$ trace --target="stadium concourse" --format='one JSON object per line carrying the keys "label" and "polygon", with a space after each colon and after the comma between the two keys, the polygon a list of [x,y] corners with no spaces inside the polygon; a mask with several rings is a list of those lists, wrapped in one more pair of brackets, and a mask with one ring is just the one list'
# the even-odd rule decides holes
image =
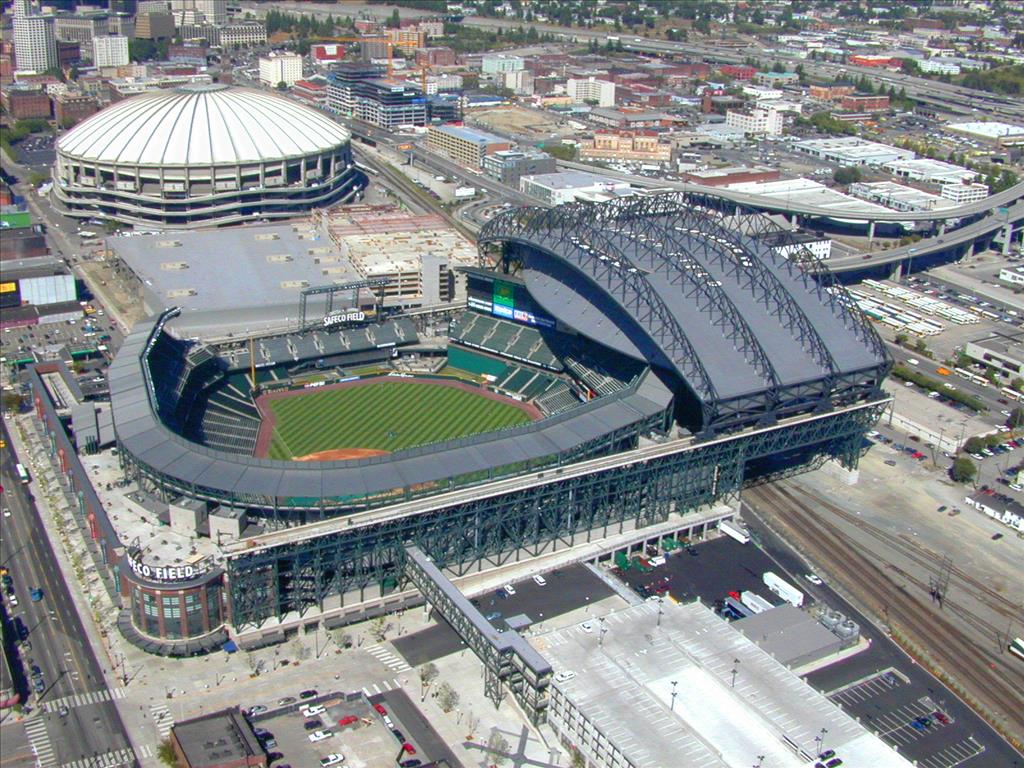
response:
{"label": "stadium concourse", "polygon": [[[138,495],[191,527],[193,536],[217,536],[219,556],[192,571],[221,572],[226,605],[224,627],[237,637],[276,633],[315,614],[330,622],[350,622],[406,593],[405,546],[415,544],[452,576],[472,573],[614,536],[642,536],[652,526],[686,528],[688,514],[767,477],[806,470],[832,458],[855,468],[866,434],[887,403],[880,386],[891,364],[882,344],[846,294],[814,261],[789,261],[772,250],[785,235],[763,217],[726,220],[667,195],[605,203],[511,210],[494,217],[479,234],[479,248],[498,268],[462,267],[467,303],[444,311],[450,327],[446,344],[426,343],[416,331],[423,314],[374,315],[284,334],[215,342],[177,338],[170,330],[173,308],[133,328],[109,370],[112,410],[122,471]],[[293,393],[282,404],[349,392],[396,393],[402,383],[436,394],[449,388],[491,405],[521,405],[533,418],[522,422],[496,420],[492,409],[447,408],[460,429],[447,435],[423,419],[432,408],[412,397],[389,407],[394,422],[346,444],[310,443],[289,456],[351,449],[376,453],[340,460],[282,460],[255,456],[265,416],[256,402],[277,392]],[[111,546],[111,563],[144,555],[115,541]],[[355,425],[365,404],[337,407]],[[406,432],[413,423],[423,427],[414,441]],[[130,618],[143,633],[141,609]],[[175,585],[145,583],[147,589],[173,589]],[[359,385],[317,392],[350,381]]]}

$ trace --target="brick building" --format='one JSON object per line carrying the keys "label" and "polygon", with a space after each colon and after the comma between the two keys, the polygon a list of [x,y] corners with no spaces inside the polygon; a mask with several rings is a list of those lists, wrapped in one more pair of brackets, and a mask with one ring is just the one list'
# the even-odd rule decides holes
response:
{"label": "brick building", "polygon": [[840,101],[840,106],[845,110],[856,112],[875,112],[888,110],[890,107],[890,102],[889,97],[884,95],[862,94],[850,94],[842,97]]}
{"label": "brick building", "polygon": [[839,85],[825,86],[811,85],[809,88],[809,95],[811,98],[825,101],[836,101],[846,96],[854,94],[856,89],[853,85]]}
{"label": "brick building", "polygon": [[416,51],[415,63],[419,66],[454,66],[456,63],[456,54],[451,48],[440,46],[421,48]]}
{"label": "brick building", "polygon": [[99,104],[94,97],[77,92],[67,91],[56,96],[53,100],[54,116],[59,126],[64,127],[69,127],[94,114],[99,110]]}
{"label": "brick building", "polygon": [[595,133],[593,138],[580,141],[579,146],[581,160],[600,160],[604,159],[649,162],[669,162],[671,158],[671,144],[660,142],[658,136],[652,132],[624,132],[620,133],[610,132]]}
{"label": "brick building", "polygon": [[723,65],[718,70],[723,74],[738,80],[752,80],[757,71],[755,67],[747,65]]}
{"label": "brick building", "polygon": [[0,92],[0,102],[8,114],[16,120],[41,118],[50,119],[52,112],[51,100],[44,90],[36,89],[3,88]]}

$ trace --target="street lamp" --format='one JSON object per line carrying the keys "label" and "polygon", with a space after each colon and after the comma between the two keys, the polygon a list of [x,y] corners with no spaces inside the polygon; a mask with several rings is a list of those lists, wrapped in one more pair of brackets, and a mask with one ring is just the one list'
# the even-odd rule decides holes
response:
{"label": "street lamp", "polygon": [[603,640],[604,634],[608,631],[605,626],[605,620],[602,616],[597,620],[599,620],[600,624],[599,635],[599,647],[603,647]]}
{"label": "street lamp", "polygon": [[733,667],[731,671],[732,677],[731,683],[731,687],[734,688],[738,671],[738,666],[740,663],[740,659],[734,659],[733,663]]}
{"label": "street lamp", "polygon": [[823,745],[825,736],[828,732],[828,729],[823,727],[820,731],[818,736],[815,739],[817,745],[818,755],[821,755],[824,751]]}
{"label": "street lamp", "polygon": [[672,686],[670,711],[674,711],[674,706],[677,694],[676,687],[679,682],[674,680],[670,682]]}

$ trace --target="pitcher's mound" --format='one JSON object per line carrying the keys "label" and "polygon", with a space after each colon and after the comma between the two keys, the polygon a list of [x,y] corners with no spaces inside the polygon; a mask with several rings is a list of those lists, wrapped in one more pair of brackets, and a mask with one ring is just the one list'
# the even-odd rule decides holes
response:
{"label": "pitcher's mound", "polygon": [[390,452],[374,449],[350,448],[348,449],[333,449],[320,451],[294,458],[295,461],[330,461],[345,460],[385,455]]}

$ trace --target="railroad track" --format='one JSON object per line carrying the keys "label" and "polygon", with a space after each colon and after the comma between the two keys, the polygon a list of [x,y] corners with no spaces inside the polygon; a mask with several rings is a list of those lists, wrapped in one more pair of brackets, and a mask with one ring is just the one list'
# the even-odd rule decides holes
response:
{"label": "railroad track", "polygon": [[[879,527],[867,522],[855,514],[843,509],[812,491],[801,488],[799,492],[838,517],[868,534],[880,542],[898,551],[901,555],[914,562],[926,570],[937,574],[941,567],[943,556],[939,553],[922,546],[911,539],[901,537],[899,546],[894,543],[892,534]],[[984,603],[990,610],[1008,619],[1018,622],[1024,621],[1024,610],[1021,606],[1008,603],[1006,597],[991,587],[975,578],[959,567],[953,566],[949,569],[950,576],[956,578],[958,587],[968,593],[974,599]]]}
{"label": "railroad track", "polygon": [[789,529],[789,534],[807,551],[825,553],[832,562],[842,552],[844,580],[848,589],[864,602],[870,611],[885,618],[889,625],[897,628],[920,647],[926,648],[937,664],[958,682],[991,713],[999,715],[995,725],[1011,732],[1019,739],[1024,732],[1024,698],[1021,694],[1024,675],[1008,666],[1005,661],[980,646],[943,616],[896,584],[891,579],[863,547],[842,534],[816,513],[812,506],[786,487],[777,484],[759,487],[751,493],[760,499],[776,518]]}

